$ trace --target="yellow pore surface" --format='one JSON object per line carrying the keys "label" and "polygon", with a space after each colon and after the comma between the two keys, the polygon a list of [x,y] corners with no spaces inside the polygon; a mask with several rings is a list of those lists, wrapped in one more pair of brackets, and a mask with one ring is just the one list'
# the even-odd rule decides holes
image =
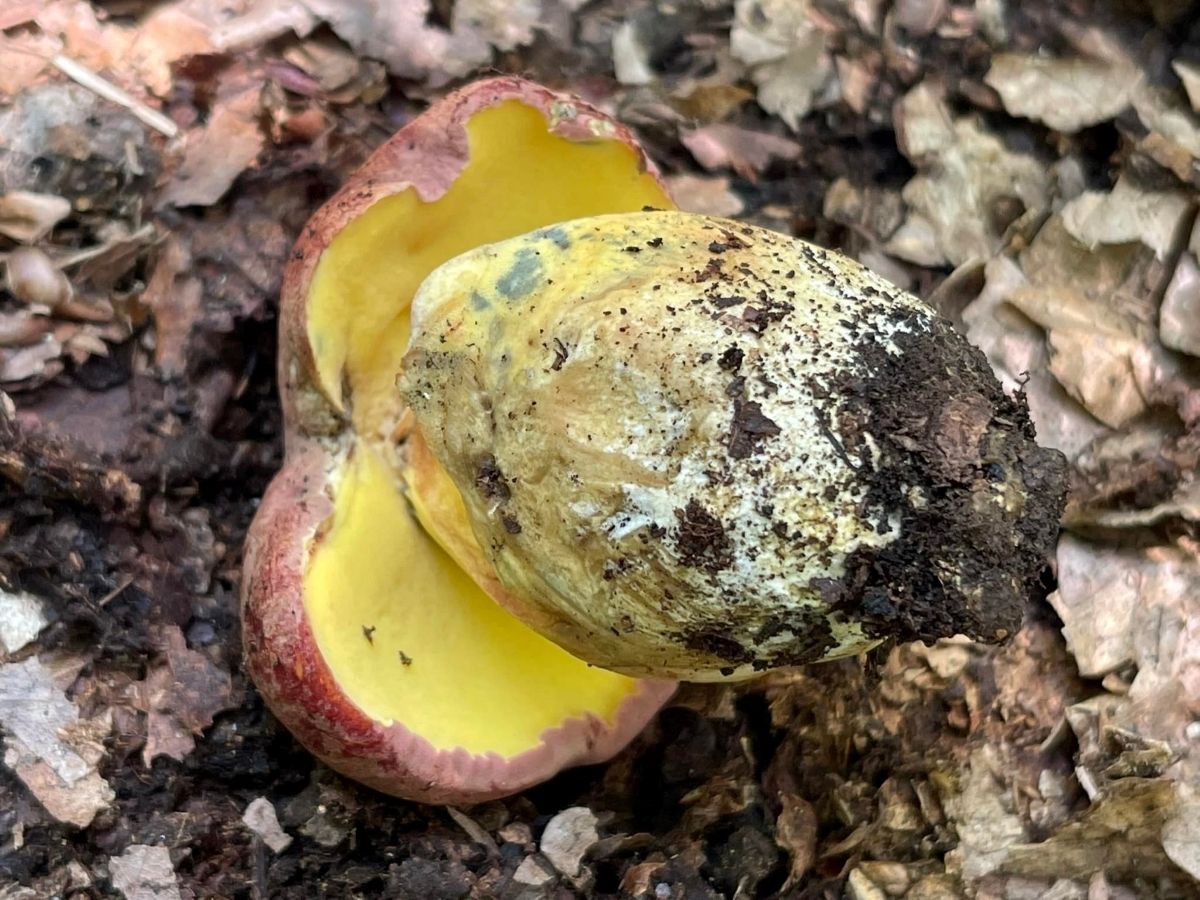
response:
{"label": "yellow pore surface", "polygon": [[[614,139],[575,143],[550,134],[543,114],[513,100],[477,113],[468,123],[471,161],[445,195],[424,203],[411,190],[380,200],[338,234],[319,261],[310,294],[308,329],[325,392],[350,413],[357,440],[353,451],[334,479],[334,513],[327,532],[312,546],[304,593],[308,616],[319,648],[346,695],[368,715],[385,723],[397,722],[440,748],[512,756],[537,746],[544,731],[590,713],[612,723],[622,701],[638,688],[635,680],[588,666],[520,623],[493,602],[420,526],[403,491],[404,473],[393,467],[387,441],[401,411],[395,380],[408,340],[408,308],[413,292],[431,270],[467,249],[576,217],[673,205],[650,176],[640,172],[635,151]],[[429,508],[453,509],[456,521],[432,529],[473,543],[462,505],[439,501]],[[445,490],[445,475],[430,482]]]}

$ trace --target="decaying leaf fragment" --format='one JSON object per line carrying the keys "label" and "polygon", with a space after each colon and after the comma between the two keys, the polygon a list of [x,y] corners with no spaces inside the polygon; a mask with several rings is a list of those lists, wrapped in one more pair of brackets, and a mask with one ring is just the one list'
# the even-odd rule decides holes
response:
{"label": "decaying leaf fragment", "polygon": [[752,76],[758,87],[757,98],[763,109],[778,116],[795,131],[800,121],[817,103],[836,101],[836,82],[833,78],[833,68],[825,47],[825,34],[809,19],[809,0],[736,0],[730,45],[733,56],[751,66]]}
{"label": "decaying leaf fragment", "polygon": [[181,900],[181,894],[169,850],[164,846],[132,844],[120,855],[111,859],[109,865],[113,886],[129,900]]}
{"label": "decaying leaf fragment", "polygon": [[195,748],[195,738],[212,724],[214,716],[234,705],[231,675],[217,666],[203,654],[187,647],[183,634],[177,626],[161,628],[160,639],[164,656],[138,685],[135,700],[138,706],[147,713],[147,737],[143,752],[143,761],[148,767],[156,756],[165,755],[180,761]]}
{"label": "decaying leaf fragment", "polygon": [[1074,57],[1056,59],[1015,54],[996,54],[984,81],[999,93],[1009,113],[1039,121],[1059,131],[1072,132],[1111,119],[1129,106],[1145,78],[1142,71],[1128,61],[1090,60]]}
{"label": "decaying leaf fragment", "polygon": [[115,795],[107,781],[98,774],[96,767],[104,755],[103,740],[111,726],[111,716],[107,713],[94,720],[81,720],[78,710],[56,682],[54,669],[35,657],[0,666],[0,723],[4,731],[4,762],[55,819],[81,828],[89,825],[97,814],[111,804]]}
{"label": "decaying leaf fragment", "polygon": [[925,81],[906,94],[896,110],[896,133],[901,149],[919,171],[905,186],[902,193],[908,208],[908,217],[883,248],[890,254],[925,266],[959,265],[973,259],[988,259],[998,250],[1004,227],[1021,212],[1038,208],[1045,203],[1050,182],[1046,165],[1031,153],[1011,149],[975,116],[954,118],[936,89]]}

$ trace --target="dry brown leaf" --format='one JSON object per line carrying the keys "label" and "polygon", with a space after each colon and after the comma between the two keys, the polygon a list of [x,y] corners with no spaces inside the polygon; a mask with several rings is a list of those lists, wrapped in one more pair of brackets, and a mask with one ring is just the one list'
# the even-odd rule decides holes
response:
{"label": "dry brown leaf", "polygon": [[64,55],[94,71],[123,71],[129,55],[129,48],[135,36],[135,30],[131,27],[100,21],[92,4],[81,0],[47,0],[35,19],[42,33],[62,39]]}
{"label": "dry brown leaf", "polygon": [[75,268],[78,283],[87,284],[104,293],[112,291],[118,282],[127,275],[136,263],[143,250],[156,239],[155,226],[149,223],[132,232],[122,221],[108,221],[95,230],[100,243],[76,251],[60,261],[62,268]]}
{"label": "dry brown leaf", "polygon": [[251,81],[229,96],[220,98],[209,120],[202,128],[189,132],[186,138],[182,161],[171,177],[162,193],[159,204],[174,206],[212,205],[227,193],[239,175],[254,164],[267,141],[259,123],[261,83]]}
{"label": "dry brown leaf", "polygon": [[933,32],[946,14],[948,5],[947,0],[897,0],[893,8],[893,22],[910,34],[921,36],[927,35]]}
{"label": "dry brown leaf", "polygon": [[798,129],[800,120],[816,105],[834,103],[838,97],[832,64],[825,47],[825,34],[809,19],[809,0],[735,0],[734,20],[730,36],[730,46],[733,56],[751,67],[751,75],[757,86],[757,101],[765,111],[779,116],[793,130]]}
{"label": "dry brown leaf", "polygon": [[22,649],[37,638],[43,628],[49,624],[44,605],[39,597],[25,591],[7,591],[0,587],[0,651],[11,655]]}
{"label": "dry brown leaf", "polygon": [[468,33],[476,35],[488,44],[505,53],[531,43],[543,17],[543,0],[456,0],[453,10],[452,29],[453,33]]}
{"label": "dry brown leaf", "polygon": [[1174,867],[1163,850],[1160,838],[1164,825],[1171,817],[1176,806],[1175,790],[1169,779],[1127,778],[1112,783],[1103,790],[1077,821],[1069,824],[1043,842],[1008,847],[995,869],[1008,874],[1047,878],[1088,878],[1101,870],[1124,880],[1131,877],[1144,878],[1175,874]]}
{"label": "dry brown leaf", "polygon": [[[1200,761],[1190,757],[1194,723],[1200,712],[1200,548],[1183,538],[1173,544],[1140,549],[1108,547],[1065,536],[1060,551],[1060,591],[1051,599],[1065,622],[1064,632],[1082,671],[1126,670],[1137,672],[1131,683],[1119,688],[1120,695],[1099,695],[1068,709],[1068,719],[1080,742],[1084,785],[1092,794],[1099,790],[1099,777],[1118,778],[1130,773],[1170,774],[1164,782],[1172,790],[1171,780],[1194,787],[1200,783]],[[1127,763],[1108,765],[1104,743],[1115,730],[1123,736],[1117,750],[1133,748]],[[1153,756],[1159,758],[1152,771],[1144,771]],[[1136,743],[1156,749],[1139,750]]]}
{"label": "dry brown leaf", "polygon": [[1134,660],[1134,618],[1141,605],[1153,602],[1154,574],[1147,571],[1147,562],[1142,552],[1131,548],[1105,547],[1066,534],[1060,539],[1057,551],[1057,570],[1058,588],[1048,599],[1064,623],[1063,632],[1081,674],[1087,677],[1097,678],[1126,666]]}
{"label": "dry brown leaf", "polygon": [[983,350],[993,370],[1007,391],[1012,392],[1023,385],[1040,442],[1060,450],[1073,459],[1108,429],[1075,401],[1049,372],[1049,357],[1043,330],[1007,301],[1028,283],[1017,264],[1004,256],[989,260],[985,268],[986,279],[984,291],[964,310],[963,318],[970,340]]}
{"label": "dry brown leaf", "polygon": [[656,78],[650,64],[648,48],[640,41],[637,28],[633,20],[627,19],[618,25],[612,34],[612,52],[614,72],[619,83],[632,86],[651,84]]}
{"label": "dry brown leaf", "polygon": [[302,0],[302,5],[318,18],[324,21],[361,56],[382,60],[393,74],[407,78],[428,79],[435,86],[468,74],[491,59],[493,45],[507,50],[530,41],[541,14],[541,4],[535,0],[470,0],[455,5],[451,30],[429,25],[430,0],[391,3],[380,0],[357,2],[350,0]]}
{"label": "dry brown leaf", "polygon": [[156,756],[165,755],[180,761],[194,749],[196,737],[211,725],[215,715],[234,706],[235,700],[230,673],[216,666],[206,655],[188,648],[181,630],[176,626],[167,626],[159,630],[159,639],[163,655],[137,687],[135,701],[138,707],[147,713],[147,739],[143,751],[143,761],[148,767]]}
{"label": "dry brown leaf", "polygon": [[1136,111],[1143,125],[1167,142],[1177,147],[1193,159],[1200,159],[1200,126],[1192,110],[1182,105],[1173,93],[1158,88],[1146,87],[1138,91],[1133,98]]}
{"label": "dry brown leaf", "polygon": [[94,720],[81,720],[79,712],[56,681],[55,665],[46,665],[35,656],[24,661],[0,666],[0,723],[6,732],[4,762],[29,789],[50,814],[59,820],[82,828],[90,824],[96,814],[110,805],[114,798],[114,791],[95,769],[104,755],[103,740],[111,728],[111,715],[107,712]]}
{"label": "dry brown leaf", "polygon": [[963,771],[959,773],[957,790],[942,799],[942,804],[960,836],[958,846],[946,856],[948,869],[959,873],[969,883],[998,869],[1007,857],[1011,847],[1027,841],[1029,836],[1026,825],[1020,816],[1013,812],[1009,801],[1010,791],[1006,778],[1006,762],[1001,747],[986,745],[972,751]]}
{"label": "dry brown leaf", "polygon": [[140,298],[141,303],[149,309],[154,317],[156,338],[155,363],[166,374],[180,374],[186,369],[188,342],[202,307],[203,285],[197,277],[185,275],[193,261],[191,255],[177,237],[171,236],[164,243],[147,286]]}
{"label": "dry brown leaf", "polygon": [[248,805],[242,817],[242,822],[275,853],[282,853],[292,842],[292,837],[286,834],[280,825],[274,805],[266,797],[258,797]]}
{"label": "dry brown leaf", "polygon": [[1159,313],[1159,338],[1165,346],[1193,356],[1200,356],[1200,266],[1194,253],[1189,251],[1180,256],[1171,280],[1164,293]]}
{"label": "dry brown leaf", "polygon": [[1200,803],[1195,796],[1195,789],[1187,790],[1187,799],[1179,802],[1173,814],[1164,825],[1162,836],[1163,849],[1169,858],[1198,882],[1200,882]]}
{"label": "dry brown leaf", "polygon": [[1149,191],[1138,188],[1128,178],[1119,178],[1111,192],[1089,191],[1069,202],[1062,210],[1062,222],[1068,233],[1086,247],[1093,249],[1102,244],[1141,243],[1152,249],[1159,260],[1165,259],[1182,236],[1181,230],[1193,205],[1193,198],[1184,191]]}
{"label": "dry brown leaf", "polygon": [[769,133],[756,131],[725,123],[716,123],[682,134],[681,141],[703,167],[709,170],[731,168],[739,175],[753,181],[776,160],[787,161],[796,159],[800,153],[800,145],[793,140]]}
{"label": "dry brown leaf", "polygon": [[135,844],[129,846],[120,856],[112,857],[109,862],[110,876],[114,887],[123,894],[126,900],[181,900],[182,896],[178,886],[177,877],[167,847]]}
{"label": "dry brown leaf", "polygon": [[59,360],[62,354],[61,343],[51,335],[45,335],[39,342],[25,346],[13,348],[0,348],[0,383],[7,384],[12,391],[17,384],[33,379],[43,380],[54,376],[63,369]]}
{"label": "dry brown leaf", "polygon": [[38,343],[51,329],[50,320],[26,308],[10,312],[0,312],[0,348],[26,346]]}
{"label": "dry brown leaf", "polygon": [[744,208],[744,204],[740,197],[731,189],[729,177],[723,176],[700,176],[689,174],[666,176],[665,180],[670,196],[682,210],[698,214],[725,217],[731,217],[740,214]]}
{"label": "dry brown leaf", "polygon": [[333,91],[343,87],[358,76],[361,66],[360,60],[344,43],[332,36],[326,34],[309,38],[284,50],[283,58],[314,79],[322,91]]}
{"label": "dry brown leaf", "polygon": [[[1047,337],[1051,353],[1049,369],[1067,391],[1101,422],[1113,428],[1119,428],[1131,422],[1147,410],[1150,404],[1139,388],[1133,359],[1143,345],[1135,336],[1082,328],[1058,327],[1052,329]],[[1020,298],[1030,296],[1033,291],[1014,294],[1013,302],[1021,309]],[[1037,290],[1036,297],[1042,300],[1047,294]],[[1089,309],[1091,304],[1081,303],[1080,308]]]}
{"label": "dry brown leaf", "polygon": [[1142,72],[1131,64],[1078,58],[1052,58],[1002,53],[993,57],[985,82],[999,93],[1006,109],[1012,115],[1039,121],[1059,131],[1070,133],[1111,119],[1128,107],[1144,79]]}
{"label": "dry brown leaf", "polygon": [[212,38],[217,49],[224,52],[235,53],[265,44],[290,32],[301,38],[306,37],[318,24],[318,18],[306,8],[292,0],[255,0],[241,14],[231,17],[213,29]]}
{"label": "dry brown leaf", "polygon": [[51,69],[50,60],[62,50],[62,42],[55,37],[38,31],[10,35],[0,35],[0,50],[4,55],[4,65],[0,67],[0,95],[12,96],[31,87],[45,76]]}
{"label": "dry brown leaf", "polygon": [[13,191],[0,196],[0,233],[22,243],[35,243],[47,235],[54,227],[71,213],[71,203],[60,196],[23,191]]}
{"label": "dry brown leaf", "polygon": [[[1004,298],[1048,331],[1052,354],[1048,366],[1060,384],[1099,420],[1113,427],[1122,427],[1153,406],[1174,407],[1185,421],[1191,421],[1197,401],[1197,381],[1181,360],[1157,342],[1155,288],[1166,276],[1155,254],[1175,245],[1187,209],[1166,199],[1158,207],[1139,191],[1131,189],[1086,200],[1083,206],[1068,204],[1061,216],[1050,217],[1021,256],[1021,266],[1029,284],[1009,289]],[[1125,209],[1125,216],[1108,216],[1104,210]],[[1143,240],[1125,240],[1138,233]]]}
{"label": "dry brown leaf", "polygon": [[1023,210],[1037,209],[1046,203],[1051,180],[1044,163],[1031,154],[1012,151],[976,117],[952,118],[937,90],[926,81],[909,92],[898,105],[896,117],[897,138],[902,150],[920,172],[904,186],[902,194],[909,210],[906,219],[883,248],[892,255],[921,265],[938,266],[948,263],[957,266],[969,260],[990,258],[1000,247],[1002,226],[998,212],[1001,206],[1016,203]]}
{"label": "dry brown leaf", "polygon": [[1200,112],[1200,65],[1182,60],[1176,60],[1171,63],[1173,69],[1179,77],[1188,97],[1190,104],[1195,112]]}
{"label": "dry brown leaf", "polygon": [[580,875],[584,855],[599,840],[596,815],[587,807],[571,807],[558,813],[547,822],[540,841],[540,851],[560,873],[570,878]]}
{"label": "dry brown leaf", "polygon": [[126,64],[136,78],[139,84],[158,97],[168,97],[173,84],[172,65],[188,57],[212,53],[217,50],[212,38],[212,29],[225,18],[219,5],[201,0],[177,0],[154,8],[138,23],[130,44]]}

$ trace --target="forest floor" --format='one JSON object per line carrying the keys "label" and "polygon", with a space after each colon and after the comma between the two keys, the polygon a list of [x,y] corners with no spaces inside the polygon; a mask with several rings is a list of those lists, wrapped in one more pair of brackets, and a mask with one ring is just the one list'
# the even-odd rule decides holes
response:
{"label": "forest floor", "polygon": [[[0,898],[504,897],[756,898],[1115,898],[1200,896],[1200,234],[1200,15],[1183,0],[1029,3],[1012,0],[593,0],[170,0],[10,0],[0,5],[0,250],[11,268],[0,310]],[[397,801],[357,786],[316,763],[267,712],[242,668],[238,605],[243,536],[283,451],[274,369],[277,298],[284,261],[306,217],[393,131],[455,85],[491,72],[515,72],[585,97],[635,129],[684,209],[734,216],[842,250],[933,303],[979,344],[1008,388],[1024,387],[1042,439],[1073,462],[1072,491],[1054,564],[1018,635],[999,648],[952,641],[891,647],[872,658],[810,666],[739,687],[688,688],[611,764],[573,770],[519,796],[457,811]]]}

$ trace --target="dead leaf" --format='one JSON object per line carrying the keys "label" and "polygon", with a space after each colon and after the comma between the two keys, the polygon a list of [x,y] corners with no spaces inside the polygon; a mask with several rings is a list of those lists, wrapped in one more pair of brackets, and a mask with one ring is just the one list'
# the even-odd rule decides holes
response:
{"label": "dead leaf", "polygon": [[650,65],[648,48],[641,43],[635,23],[632,19],[627,19],[617,26],[612,36],[612,51],[614,70],[617,79],[621,84],[633,86],[651,84],[655,79],[655,75]]}
{"label": "dead leaf", "polygon": [[275,808],[266,797],[258,797],[248,805],[242,816],[242,822],[276,854],[283,852],[291,845],[293,838],[285,833],[280,825]]}
{"label": "dead leaf", "polygon": [[51,329],[50,320],[33,312],[29,309],[19,309],[11,312],[0,312],[0,348],[26,346],[38,343]]}
{"label": "dead leaf", "polygon": [[203,297],[203,285],[198,278],[185,274],[191,269],[192,257],[180,239],[173,235],[164,242],[146,288],[140,297],[141,303],[149,309],[155,319],[155,363],[166,374],[179,374],[186,370],[188,346],[193,329],[201,312]]}
{"label": "dead leaf", "polygon": [[110,859],[109,866],[113,886],[125,896],[126,900],[182,900],[170,854],[166,847],[134,844],[129,846],[121,855]]}
{"label": "dead leaf", "polygon": [[188,57],[214,53],[216,48],[211,36],[213,28],[225,19],[217,4],[191,3],[169,3],[152,8],[146,16],[139,21],[129,46],[127,64],[136,75],[138,82],[157,97],[168,97],[173,84],[172,65]]}
{"label": "dead leaf", "polygon": [[932,33],[945,16],[948,4],[947,0],[898,0],[893,8],[894,23],[910,34],[918,36],[923,36]]}
{"label": "dead leaf", "polygon": [[23,591],[10,592],[0,587],[0,648],[7,654],[14,654],[36,639],[40,633],[49,623],[43,603],[36,595]]}
{"label": "dead leaf", "polygon": [[837,102],[837,83],[833,76],[833,67],[825,46],[825,35],[809,18],[809,0],[736,0],[730,45],[733,56],[749,65],[756,85],[758,103],[767,112],[777,115],[793,130],[798,130],[800,120],[816,105]]}
{"label": "dead leaf", "polygon": [[942,798],[942,804],[960,836],[958,846],[948,855],[947,864],[960,872],[965,881],[971,882],[997,870],[1009,856],[1011,847],[1024,843],[1029,837],[1025,822],[1012,809],[1008,799],[1010,792],[1005,775],[1004,750],[992,745],[986,745],[972,751],[963,771],[958,774],[959,785],[956,791]]}
{"label": "dead leaf", "polygon": [[588,807],[571,807],[558,813],[547,822],[540,843],[540,850],[559,872],[572,879],[580,874],[584,856],[591,847],[598,842],[597,817]]}
{"label": "dead leaf", "polygon": [[999,93],[1006,109],[1012,115],[1039,121],[1059,131],[1071,133],[1113,118],[1128,107],[1144,79],[1142,72],[1130,63],[1084,59],[1076,57],[1058,58],[1002,53],[993,57],[985,82]]}
{"label": "dead leaf", "polygon": [[670,175],[665,178],[669,194],[681,210],[698,214],[723,217],[731,217],[740,214],[744,208],[743,200],[731,189],[729,177],[723,176],[714,176],[710,177],[688,174]]}
{"label": "dead leaf", "polygon": [[359,3],[346,0],[302,0],[304,7],[326,23],[361,56],[372,57],[383,62],[393,74],[404,78],[427,79],[435,86],[465,75],[489,61],[492,55],[490,40],[509,47],[530,41],[541,9],[529,0],[475,0],[455,5],[451,30],[429,25],[430,0],[390,4],[379,0]]}
{"label": "dead leaf", "polygon": [[542,0],[457,0],[453,8],[452,29],[454,33],[473,34],[498,50],[507,52],[529,44],[533,41],[536,29],[543,19]]}
{"label": "dead leaf", "polygon": [[144,249],[154,241],[156,236],[155,225],[148,223],[132,232],[122,221],[108,221],[95,230],[100,243],[82,248],[60,260],[61,268],[76,268],[78,283],[87,284],[106,294],[112,292],[119,281],[129,273],[136,263]]}
{"label": "dead leaf", "polygon": [[237,177],[254,164],[267,141],[259,123],[261,83],[254,82],[242,87],[231,96],[221,98],[208,121],[202,128],[189,132],[186,137],[182,160],[163,191],[158,203],[165,206],[208,206],[217,202],[232,186]]}
{"label": "dead leaf", "polygon": [[1200,265],[1192,252],[1185,252],[1180,257],[1170,281],[1164,293],[1159,313],[1158,331],[1160,339],[1165,346],[1193,356],[1200,356]]}
{"label": "dead leaf", "polygon": [[1154,574],[1148,572],[1144,555],[1135,549],[1097,545],[1067,534],[1060,539],[1057,550],[1058,589],[1050,596],[1050,602],[1064,623],[1063,632],[1081,674],[1086,677],[1097,678],[1134,662],[1134,617],[1140,606],[1154,601]]}
{"label": "dead leaf", "polygon": [[1200,803],[1194,797],[1180,803],[1163,827],[1162,838],[1163,849],[1169,858],[1194,879],[1200,882]]}
{"label": "dead leaf", "polygon": [[1119,878],[1142,878],[1174,874],[1174,866],[1164,851],[1160,839],[1165,822],[1171,818],[1177,804],[1174,785],[1168,779],[1126,778],[1112,783],[1099,793],[1091,805],[1076,821],[1066,825],[1045,841],[1008,847],[995,866],[996,871],[1029,877],[1058,878],[1087,878],[1101,870]]}
{"label": "dead leaf", "polygon": [[1068,233],[1091,250],[1102,244],[1141,243],[1152,249],[1159,260],[1165,259],[1182,236],[1181,229],[1193,204],[1192,198],[1184,191],[1150,191],[1137,188],[1128,178],[1119,178],[1111,192],[1088,191],[1068,203],[1062,210],[1062,222]]}
{"label": "dead leaf", "polygon": [[71,213],[71,203],[63,197],[26,191],[13,191],[0,196],[0,233],[22,243],[35,243],[47,235],[54,227]]}
{"label": "dead leaf", "polygon": [[953,118],[934,85],[925,82],[908,92],[898,106],[896,116],[897,139],[902,150],[920,173],[907,183],[901,193],[909,209],[905,220],[883,248],[892,255],[925,266],[960,265],[972,259],[987,259],[999,249],[1004,225],[998,214],[1003,206],[1015,203],[1023,210],[1037,209],[1046,202],[1051,182],[1045,164],[1031,154],[1011,150],[976,117]]}
{"label": "dead leaf", "polygon": [[165,626],[158,633],[163,655],[151,668],[145,679],[136,686],[135,706],[147,713],[147,737],[143,752],[143,762],[148,767],[158,754],[180,761],[194,749],[196,737],[212,724],[215,715],[235,705],[231,676],[203,654],[188,648],[182,632],[177,626]]}
{"label": "dead leaf", "polygon": [[358,76],[361,66],[360,59],[344,44],[331,35],[319,35],[305,40],[284,50],[283,58],[314,79],[321,90],[328,92],[342,88]]}
{"label": "dead leaf", "polygon": [[8,390],[14,390],[16,385],[34,379],[42,381],[53,377],[63,370],[59,361],[62,354],[61,344],[51,335],[45,335],[39,342],[16,348],[0,348],[0,382],[9,386]]}
{"label": "dead leaf", "polygon": [[1134,106],[1142,123],[1155,134],[1177,147],[1193,159],[1200,159],[1200,127],[1192,110],[1185,108],[1172,93],[1155,87],[1144,87],[1133,96]]}
{"label": "dead leaf", "polygon": [[996,257],[985,265],[985,289],[962,313],[969,339],[984,352],[1006,391],[1013,391],[1023,386],[1037,430],[1039,442],[1063,451],[1071,460],[1108,430],[1066,392],[1063,387],[1049,372],[1049,355],[1042,329],[1008,302],[1028,281],[1016,263],[1005,257]]}
{"label": "dead leaf", "polygon": [[788,161],[799,158],[800,145],[793,140],[769,133],[756,131],[725,123],[715,123],[682,134],[681,141],[703,167],[709,170],[731,168],[739,175],[754,182],[775,160]]}
{"label": "dead leaf", "polygon": [[1182,60],[1176,60],[1172,62],[1172,67],[1182,83],[1194,112],[1200,112],[1200,65]]}
{"label": "dead leaf", "polygon": [[62,51],[62,42],[55,36],[32,30],[25,33],[0,36],[0,45],[4,52],[4,64],[0,69],[0,95],[14,96],[32,87],[46,76],[47,72],[51,70],[50,61],[54,56]]}
{"label": "dead leaf", "polygon": [[556,874],[548,862],[536,854],[525,857],[515,871],[512,877],[515,883],[534,888],[544,888],[556,880]]}
{"label": "dead leaf", "polygon": [[82,828],[88,826],[97,814],[112,803],[115,793],[95,769],[104,755],[103,740],[111,728],[111,714],[106,712],[94,720],[81,720],[78,710],[55,681],[54,669],[34,656],[24,661],[0,666],[0,723],[6,732],[4,762],[55,819]]}

